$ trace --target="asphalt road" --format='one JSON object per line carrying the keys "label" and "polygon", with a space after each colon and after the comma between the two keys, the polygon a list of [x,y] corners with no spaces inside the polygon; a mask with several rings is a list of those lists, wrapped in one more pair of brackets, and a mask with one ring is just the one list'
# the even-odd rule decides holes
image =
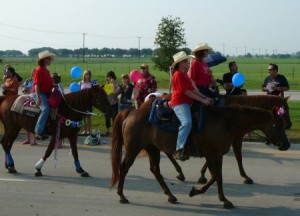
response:
{"label": "asphalt road", "polygon": [[[179,216],[200,215],[273,215],[300,215],[300,144],[292,144],[290,151],[280,152],[261,143],[244,143],[243,153],[245,169],[249,176],[253,178],[255,185],[245,185],[239,175],[233,153],[229,152],[224,158],[223,169],[224,192],[228,199],[233,202],[235,208],[229,210],[225,209],[217,197],[217,192],[215,183],[205,194],[191,198],[187,195],[199,177],[199,170],[203,163],[204,159],[194,158],[180,163],[186,176],[186,182],[180,182],[175,178],[176,172],[166,156],[162,153],[161,171],[168,185],[173,193],[179,200],[178,204],[171,204],[167,202],[167,198],[162,192],[160,187],[149,170],[149,163],[147,158],[137,158],[126,179],[124,191],[125,195],[129,200],[131,204],[120,204],[116,189],[109,190],[111,172],[109,139],[106,144],[99,146],[86,146],[82,145],[84,137],[79,137],[79,155],[83,168],[90,173],[91,177],[87,178],[80,177],[74,170],[73,161],[68,143],[63,149],[58,149],[56,163],[52,154],[43,167],[43,177],[34,177],[34,165],[41,157],[46,150],[47,142],[43,142],[36,146],[23,145],[19,142],[25,138],[22,134],[12,148],[12,153],[18,174],[8,174],[5,169],[3,163],[0,167],[0,216],[20,215],[25,216],[87,216],[100,215],[123,216],[130,215],[134,216],[149,215]],[[4,162],[3,152],[0,156]]]}

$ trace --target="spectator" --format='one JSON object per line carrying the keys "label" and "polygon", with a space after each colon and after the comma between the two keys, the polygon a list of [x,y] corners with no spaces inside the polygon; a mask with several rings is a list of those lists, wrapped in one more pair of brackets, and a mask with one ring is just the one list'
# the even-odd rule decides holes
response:
{"label": "spectator", "polygon": [[232,78],[238,71],[238,67],[236,62],[235,61],[228,63],[229,71],[223,75],[223,81],[224,87],[226,91],[226,95],[247,95],[247,93],[245,89],[241,89],[241,87],[234,87],[232,83]]}
{"label": "spectator", "polygon": [[16,76],[15,69],[12,67],[7,67],[4,76],[4,84],[2,84],[2,94],[7,96],[16,95],[18,94],[18,91],[19,83]]}
{"label": "spectator", "polygon": [[278,73],[278,65],[270,63],[268,67],[269,75],[266,77],[262,86],[262,91],[267,92],[268,95],[278,95],[282,97],[284,97],[284,91],[288,91],[289,89],[289,84],[285,76]]}
{"label": "spectator", "polygon": [[115,118],[118,112],[118,100],[119,86],[116,82],[116,76],[114,72],[113,71],[109,71],[107,74],[107,81],[105,84],[104,88],[106,92],[108,95],[108,99],[111,107],[110,111],[105,113],[105,118],[106,132],[101,135],[103,136],[107,136],[110,134],[111,120],[113,121]]}
{"label": "spectator", "polygon": [[48,103],[47,99],[51,93],[53,86],[53,81],[49,71],[47,68],[51,63],[56,55],[52,53],[47,50],[44,50],[38,54],[37,67],[33,77],[33,83],[32,94],[31,94],[36,103],[39,107],[41,111],[40,116],[39,116],[35,127],[36,139],[40,140],[44,140],[48,138],[44,130],[45,125],[47,121],[50,111],[50,107]]}
{"label": "spectator", "polygon": [[144,101],[146,96],[151,93],[156,92],[157,88],[157,83],[156,79],[149,71],[149,66],[145,64],[142,64],[140,67],[142,71],[142,76],[137,82],[134,89],[134,97],[136,100],[138,109],[141,106]]}
{"label": "spectator", "polygon": [[[24,79],[15,71],[15,76],[17,79],[19,83]],[[11,68],[13,67],[9,64],[6,64],[5,66],[3,78],[4,82],[5,80],[5,73],[7,68]]]}
{"label": "spectator", "polygon": [[175,153],[173,155],[174,159],[184,160],[188,159],[188,156],[184,155],[184,148],[187,139],[192,127],[191,105],[195,99],[206,105],[210,105],[213,101],[209,98],[208,98],[202,94],[195,88],[187,74],[190,65],[188,60],[192,57],[191,56],[187,56],[185,52],[181,51],[173,56],[174,62],[171,66],[173,74],[172,79],[172,95],[170,105],[173,109],[180,122],[180,125],[177,138],[176,149]]}
{"label": "spectator", "polygon": [[[31,77],[30,77],[24,81],[23,85],[22,86],[22,93],[25,94],[30,94],[32,91],[33,82],[33,78],[35,70],[34,68],[31,73]],[[37,145],[35,137],[35,134],[30,132],[26,130],[26,140],[22,143],[24,144],[28,144],[33,145],[31,146]],[[32,143],[31,140],[31,135],[32,137]]]}
{"label": "spectator", "polygon": [[[93,87],[92,86],[92,72],[89,70],[85,70],[83,74],[83,80],[79,82],[79,85],[81,90],[89,88]],[[85,115],[83,121],[84,119],[84,132],[83,130],[82,134],[90,134],[91,132],[91,123],[92,125],[91,115]],[[92,110],[87,110],[90,112],[92,112]]]}
{"label": "spectator", "polygon": [[126,74],[124,75],[122,75],[122,84],[119,89],[119,93],[121,94],[119,105],[119,111],[126,109],[132,109],[132,95],[134,86],[130,83],[130,80],[128,75]]}

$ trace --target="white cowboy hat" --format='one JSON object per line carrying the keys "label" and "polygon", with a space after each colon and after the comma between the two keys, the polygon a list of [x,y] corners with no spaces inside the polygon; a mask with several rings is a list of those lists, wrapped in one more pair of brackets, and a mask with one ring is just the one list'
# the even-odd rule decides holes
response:
{"label": "white cowboy hat", "polygon": [[55,54],[48,51],[49,50],[43,50],[45,51],[40,51],[42,52],[38,53],[38,57],[37,61],[39,61],[48,57],[49,57],[53,58],[57,56]]}
{"label": "white cowboy hat", "polygon": [[199,43],[198,45],[197,43],[195,50],[192,51],[192,55],[195,55],[195,53],[201,50],[207,50],[211,51],[213,49],[206,43]]}
{"label": "white cowboy hat", "polygon": [[185,55],[187,54],[183,51],[181,51],[177,53],[173,56],[174,61],[171,66],[171,68],[174,68],[176,64],[184,60],[194,58],[194,56],[192,55]]}

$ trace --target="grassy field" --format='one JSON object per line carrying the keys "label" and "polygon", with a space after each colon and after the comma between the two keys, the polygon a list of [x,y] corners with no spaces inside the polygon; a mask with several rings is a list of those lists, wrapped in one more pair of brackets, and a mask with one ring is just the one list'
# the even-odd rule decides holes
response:
{"label": "grassy field", "polygon": [[[117,81],[120,81],[121,74],[124,74],[136,69],[143,63],[149,64],[150,68],[150,72],[154,74],[157,78],[159,88],[167,89],[169,86],[169,74],[155,69],[153,64],[150,59],[85,59],[85,63],[80,59],[63,59],[57,58],[49,68],[52,73],[55,72],[59,73],[62,77],[62,82],[63,86],[68,87],[73,82],[78,82],[82,78],[74,79],[70,78],[70,69],[74,66],[79,66],[83,69],[90,69],[92,72],[93,79],[95,79],[101,84],[106,82],[106,73],[111,70],[115,72],[118,78]],[[260,90],[262,82],[268,74],[267,68],[269,63],[274,63],[278,64],[280,73],[286,76],[289,82],[291,90],[300,90],[300,59],[228,59],[225,63],[212,67],[213,73],[216,78],[222,79],[223,74],[228,71],[228,62],[235,61],[238,63],[239,71],[243,73],[246,79],[244,87],[249,90]],[[287,132],[291,141],[300,143],[300,101],[289,101],[291,117],[293,122],[293,128]],[[28,58],[24,59],[4,59],[0,67],[4,68],[5,63],[10,63],[23,78],[25,79],[30,76],[31,71],[36,65],[35,60]],[[103,115],[93,117],[93,128],[104,131],[104,119]]]}

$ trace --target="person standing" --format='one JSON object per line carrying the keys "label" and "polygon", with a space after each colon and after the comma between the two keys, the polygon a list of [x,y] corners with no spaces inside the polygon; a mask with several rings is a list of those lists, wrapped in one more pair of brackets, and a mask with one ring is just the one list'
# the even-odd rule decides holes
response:
{"label": "person standing", "polygon": [[269,74],[265,79],[263,84],[262,85],[262,91],[267,92],[268,95],[277,95],[283,97],[284,97],[284,91],[288,91],[289,89],[289,84],[285,76],[278,73],[278,65],[271,63],[270,63],[268,67]]}
{"label": "person standing", "polygon": [[[92,88],[92,72],[89,70],[85,70],[83,74],[83,80],[78,83],[80,87],[81,90],[89,88]],[[90,134],[91,132],[91,126],[92,124],[91,115],[85,115],[83,121],[84,119],[84,132],[83,130],[82,134]],[[87,110],[90,112],[92,112],[92,110]]]}
{"label": "person standing", "polygon": [[142,64],[140,67],[142,71],[142,76],[137,82],[134,89],[134,97],[136,100],[137,104],[137,108],[139,108],[143,103],[145,99],[145,97],[151,93],[158,91],[157,90],[157,82],[155,76],[152,75],[149,71],[149,66],[146,64]]}
{"label": "person standing", "polygon": [[121,111],[127,109],[132,109],[132,95],[134,86],[130,83],[129,75],[125,74],[123,75],[122,76],[122,84],[119,89],[120,96],[119,107],[119,111]]}
{"label": "person standing", "polygon": [[246,95],[247,93],[245,89],[241,89],[241,87],[234,87],[232,83],[232,79],[234,75],[238,72],[238,66],[236,62],[234,61],[233,61],[228,64],[229,70],[229,72],[225,73],[223,76],[223,81],[224,87],[226,91],[226,95]]}
{"label": "person standing", "polygon": [[214,92],[210,90],[210,86],[213,81],[213,78],[212,73],[206,62],[205,63],[204,58],[208,56],[209,52],[213,49],[206,43],[201,43],[196,45],[196,48],[192,51],[192,55],[196,56],[192,63],[188,74],[193,83],[198,89],[201,93],[208,97],[212,98],[217,97]]}
{"label": "person standing", "polygon": [[[31,93],[32,91],[33,81],[33,77],[35,70],[34,68],[31,73],[31,75],[28,79],[27,78],[24,82],[22,86],[22,92],[23,94],[27,94],[27,95]],[[30,132],[26,130],[26,140],[21,144],[28,144],[33,145],[31,146],[37,145],[35,137],[35,134]],[[33,139],[31,143],[31,136],[32,134],[32,139]]]}
{"label": "person standing", "polygon": [[56,56],[55,54],[48,51],[49,50],[44,50],[39,53],[37,62],[38,66],[36,68],[33,78],[33,86],[31,95],[34,100],[39,107],[41,111],[40,116],[39,116],[34,130],[36,134],[36,139],[39,140],[44,140],[48,138],[44,130],[45,125],[47,121],[50,111],[50,107],[48,103],[47,99],[51,93],[53,86],[53,81],[49,71],[47,68],[51,63]]}
{"label": "person standing", "polygon": [[191,105],[194,100],[200,101],[202,104],[209,105],[213,102],[211,99],[202,94],[195,88],[187,74],[190,65],[189,61],[192,57],[188,55],[183,51],[176,53],[173,57],[174,61],[171,67],[173,73],[172,78],[172,94],[170,102],[170,105],[173,109],[180,122],[176,145],[176,150],[172,157],[183,161],[189,158],[184,154],[184,148],[187,139],[192,127]]}
{"label": "person standing", "polygon": [[105,90],[108,95],[108,99],[111,107],[109,111],[105,113],[105,117],[106,133],[103,133],[102,136],[107,136],[110,134],[110,130],[111,124],[112,126],[111,119],[113,122],[118,112],[118,102],[119,86],[116,81],[116,76],[114,72],[113,71],[109,71],[107,74],[107,81],[104,87]]}

